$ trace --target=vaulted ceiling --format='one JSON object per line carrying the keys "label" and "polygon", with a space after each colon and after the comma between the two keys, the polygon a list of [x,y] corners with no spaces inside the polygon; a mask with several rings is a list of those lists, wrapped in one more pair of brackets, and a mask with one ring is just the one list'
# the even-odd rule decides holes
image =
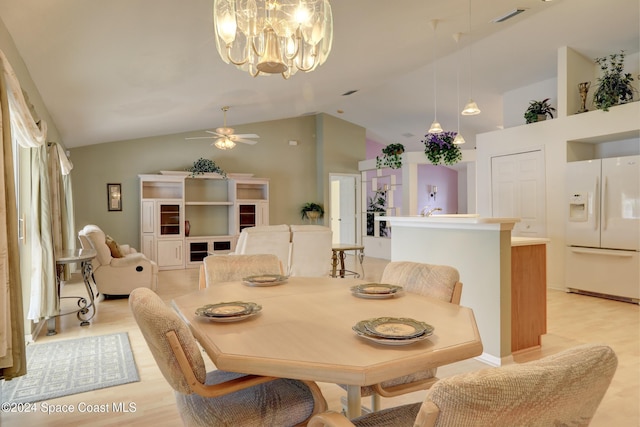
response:
{"label": "vaulted ceiling", "polygon": [[[222,106],[229,105],[228,122],[231,126],[325,112],[366,128],[369,136],[383,143],[397,142],[417,147],[434,117],[435,104],[438,118],[446,130],[456,130],[459,108],[472,94],[482,110],[481,115],[461,118],[461,132],[473,147],[475,134],[502,127],[502,93],[557,76],[557,51],[566,45],[590,58],[608,55],[623,49],[632,54],[639,52],[639,0],[518,0],[333,0],[334,32],[333,49],[326,63],[310,74],[299,73],[286,81],[278,76],[254,78],[221,61],[215,47],[212,20],[212,0],[113,0],[105,1],[67,0],[0,0],[0,17],[10,33],[67,147],[74,147],[105,142],[210,129],[222,125]],[[490,21],[518,7],[526,11],[498,25]],[[438,22],[435,32],[429,23],[435,18]],[[460,99],[456,96],[459,69]],[[463,33],[457,44],[452,34]],[[358,91],[346,97],[344,92]]]}

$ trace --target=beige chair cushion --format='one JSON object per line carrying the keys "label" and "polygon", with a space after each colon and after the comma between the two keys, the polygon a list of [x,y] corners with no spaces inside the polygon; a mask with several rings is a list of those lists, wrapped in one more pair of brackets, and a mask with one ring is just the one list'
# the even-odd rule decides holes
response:
{"label": "beige chair cushion", "polygon": [[282,224],[283,225],[263,226],[259,226],[246,228],[242,231],[236,247],[235,254],[249,255],[256,254],[273,254],[277,256],[283,267],[284,271],[288,271],[290,258],[291,238],[291,233],[288,225]]}

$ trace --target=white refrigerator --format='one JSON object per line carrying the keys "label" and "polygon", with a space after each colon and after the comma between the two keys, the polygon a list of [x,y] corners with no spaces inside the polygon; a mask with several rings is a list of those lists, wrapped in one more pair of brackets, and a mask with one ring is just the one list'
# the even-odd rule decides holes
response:
{"label": "white refrigerator", "polygon": [[640,298],[640,156],[628,156],[567,163],[566,173],[567,204],[565,274],[567,288],[573,291],[580,291],[637,302]]}

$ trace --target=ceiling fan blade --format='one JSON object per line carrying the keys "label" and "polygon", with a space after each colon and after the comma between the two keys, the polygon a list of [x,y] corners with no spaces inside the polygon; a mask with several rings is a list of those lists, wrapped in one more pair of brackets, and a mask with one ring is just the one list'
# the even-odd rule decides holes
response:
{"label": "ceiling fan blade", "polygon": [[184,139],[188,140],[203,139],[209,139],[216,138],[218,137],[211,136],[207,136],[205,137],[188,137]]}
{"label": "ceiling fan blade", "polygon": [[258,141],[251,140],[239,138],[235,139],[232,140],[235,142],[239,142],[251,145],[255,145]]}
{"label": "ceiling fan blade", "polygon": [[232,136],[240,138],[259,138],[259,136],[255,134],[234,134],[236,135],[232,135]]}
{"label": "ceiling fan blade", "polygon": [[204,132],[214,135],[216,135],[216,137],[224,137],[225,135],[212,131],[207,130]]}

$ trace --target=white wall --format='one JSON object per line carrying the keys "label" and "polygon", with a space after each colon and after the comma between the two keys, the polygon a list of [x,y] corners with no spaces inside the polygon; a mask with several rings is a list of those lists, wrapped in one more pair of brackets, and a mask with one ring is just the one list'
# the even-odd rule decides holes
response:
{"label": "white wall", "polygon": [[[506,92],[503,96],[503,122],[504,128],[508,128],[525,124],[524,114],[531,100],[541,101],[546,98],[550,98],[549,103],[558,110],[557,84],[557,78],[552,78],[523,87],[512,91]],[[552,115],[558,118],[557,111]]]}
{"label": "white wall", "polygon": [[640,101],[628,104],[612,107],[608,113],[599,110],[511,128],[477,135],[477,191],[478,213],[482,216],[491,216],[491,156],[519,152],[542,146],[545,152],[547,211],[547,236],[551,241],[547,248],[548,287],[564,289],[564,262],[566,202],[565,198],[565,168],[567,160],[567,141],[584,141],[590,143],[625,140],[623,145],[633,149],[634,145],[637,153],[640,148]]}

